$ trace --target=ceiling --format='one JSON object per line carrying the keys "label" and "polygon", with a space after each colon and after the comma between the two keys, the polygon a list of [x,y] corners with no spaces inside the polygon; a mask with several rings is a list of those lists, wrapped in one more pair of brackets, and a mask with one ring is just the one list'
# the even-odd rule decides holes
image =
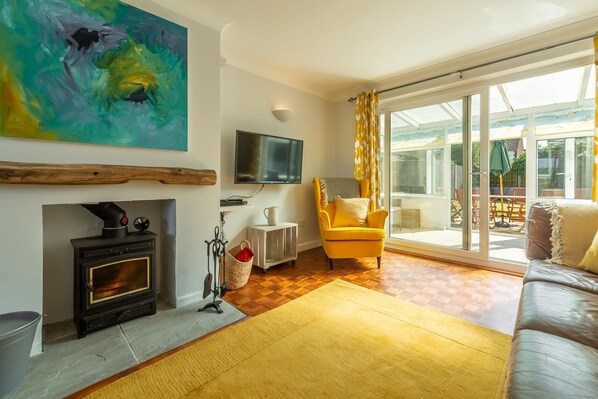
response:
{"label": "ceiling", "polygon": [[221,53],[226,63],[333,101],[339,100],[351,93],[381,80],[450,60],[590,18],[598,15],[598,2],[594,0],[458,0],[449,1],[429,0],[225,0],[153,0],[165,7],[221,32]]}

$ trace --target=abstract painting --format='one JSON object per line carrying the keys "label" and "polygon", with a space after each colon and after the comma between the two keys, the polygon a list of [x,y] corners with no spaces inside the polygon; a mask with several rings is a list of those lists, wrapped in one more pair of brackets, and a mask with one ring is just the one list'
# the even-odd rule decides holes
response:
{"label": "abstract painting", "polygon": [[187,151],[187,28],[116,0],[0,0],[0,136],[178,150]]}

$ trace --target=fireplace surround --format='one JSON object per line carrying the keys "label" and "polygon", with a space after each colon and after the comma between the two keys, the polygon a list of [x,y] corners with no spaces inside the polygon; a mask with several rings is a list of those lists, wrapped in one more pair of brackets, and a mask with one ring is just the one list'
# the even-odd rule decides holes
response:
{"label": "fireplace surround", "polygon": [[70,240],[74,250],[74,318],[78,338],[83,338],[89,333],[139,317],[156,313],[156,272],[155,261],[156,235],[150,232],[143,233],[129,233],[126,237],[116,238],[88,237]]}
{"label": "fireplace surround", "polygon": [[[43,324],[70,323],[73,327],[73,250],[69,239],[99,235],[101,221],[77,204],[89,202],[114,201],[126,210],[131,219],[140,216],[148,217],[152,223],[150,230],[159,235],[157,242],[156,279],[160,297],[173,307],[180,307],[202,298],[199,283],[206,277],[205,246],[199,245],[205,237],[210,237],[219,215],[220,184],[215,181],[205,185],[190,185],[184,182],[166,185],[154,180],[147,181],[130,178],[128,183],[90,184],[80,185],[65,181],[51,185],[29,184],[0,184],[0,219],[4,228],[0,230],[0,252],[2,256],[0,271],[0,297],[9,299],[0,301],[1,312],[32,310],[43,314],[34,342],[33,355],[42,353]],[[189,61],[199,72],[189,76],[189,107],[195,111],[189,114],[188,152],[176,151],[6,138],[0,138],[0,160],[20,163],[142,165],[152,167],[172,166],[199,169],[221,169],[221,133],[220,102],[216,100],[220,95],[220,68],[218,64],[220,32],[150,2],[135,0],[136,5],[188,27]],[[135,201],[135,207],[141,202],[160,201],[156,213],[150,214],[142,207],[137,211],[128,206]],[[71,212],[80,220],[70,219]],[[57,228],[46,228],[55,223]]]}

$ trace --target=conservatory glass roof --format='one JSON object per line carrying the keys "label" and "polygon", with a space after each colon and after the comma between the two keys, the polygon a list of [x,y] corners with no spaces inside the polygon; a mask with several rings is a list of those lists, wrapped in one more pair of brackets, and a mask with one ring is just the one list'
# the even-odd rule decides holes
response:
{"label": "conservatory glass roof", "polygon": [[[589,65],[497,85],[490,88],[490,114],[507,113],[511,115],[526,112],[533,108],[535,112],[542,112],[557,104],[567,104],[582,107],[586,101],[595,99],[596,77],[593,65]],[[420,127],[427,124],[436,124],[448,121],[460,121],[462,117],[462,100],[456,100],[448,102],[407,110],[392,112],[391,117],[391,125],[392,129],[411,127]],[[480,111],[479,103],[480,99],[477,95],[472,98],[472,107],[473,117],[479,116]]]}

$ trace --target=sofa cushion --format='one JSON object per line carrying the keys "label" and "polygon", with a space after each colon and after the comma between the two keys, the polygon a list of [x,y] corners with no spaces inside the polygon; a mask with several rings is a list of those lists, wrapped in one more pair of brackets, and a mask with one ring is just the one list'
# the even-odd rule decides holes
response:
{"label": "sofa cushion", "polygon": [[556,209],[556,204],[553,202],[539,202],[531,205],[526,222],[525,252],[528,259],[550,259],[552,256],[552,244],[550,239],[552,230],[551,223],[551,215]]}
{"label": "sofa cushion", "polygon": [[579,265],[583,270],[589,271],[593,273],[598,273],[598,230],[594,237],[591,245],[586,252],[582,260]]}
{"label": "sofa cushion", "polygon": [[385,230],[381,229],[362,227],[340,227],[336,228],[328,229],[324,231],[324,238],[328,241],[339,241],[356,240],[360,241],[367,240],[383,240],[386,236]]}
{"label": "sofa cushion", "polygon": [[598,275],[587,271],[550,263],[546,261],[533,260],[529,263],[527,271],[524,277],[524,283],[532,281],[543,281],[562,285],[593,293],[598,294]]}
{"label": "sofa cushion", "polygon": [[558,336],[598,349],[598,330],[596,322],[598,318],[598,296],[595,294],[556,284],[538,281],[534,281],[524,284],[521,298],[516,330],[529,329],[535,330]]}
{"label": "sofa cushion", "polygon": [[545,399],[580,398],[594,398],[598,389],[598,350],[579,343],[541,332],[532,330],[521,330],[516,332],[511,347],[511,354],[508,365],[506,385],[503,393],[505,397],[515,399]]}
{"label": "sofa cushion", "polygon": [[598,205],[594,204],[563,204],[558,207],[557,213],[552,215],[552,234],[551,238],[552,248],[552,256],[551,260],[555,263],[563,264],[572,267],[578,267],[581,261],[592,242],[594,236],[598,228]]}

